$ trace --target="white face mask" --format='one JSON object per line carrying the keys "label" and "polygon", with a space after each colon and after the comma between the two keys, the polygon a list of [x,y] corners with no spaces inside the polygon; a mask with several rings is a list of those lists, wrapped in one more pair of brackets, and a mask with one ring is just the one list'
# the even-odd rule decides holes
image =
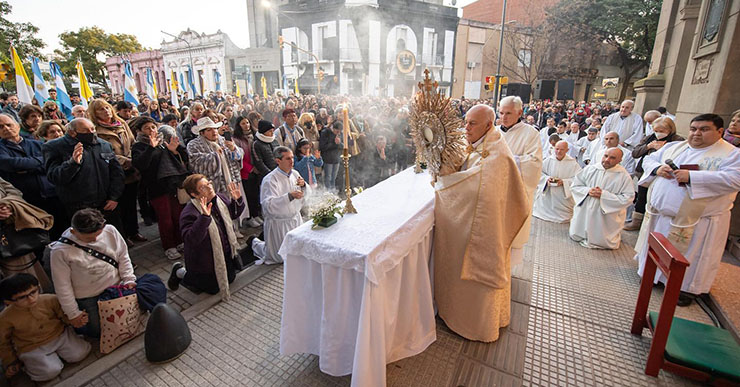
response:
{"label": "white face mask", "polygon": [[661,140],[667,137],[668,135],[667,133],[657,132],[655,132],[656,139]]}

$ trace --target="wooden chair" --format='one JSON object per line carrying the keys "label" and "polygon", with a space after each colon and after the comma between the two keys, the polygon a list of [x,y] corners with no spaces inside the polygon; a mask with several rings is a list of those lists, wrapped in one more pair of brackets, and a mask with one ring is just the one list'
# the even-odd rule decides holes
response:
{"label": "wooden chair", "polygon": [[[716,385],[740,385],[740,347],[728,331],[714,326],[674,317],[675,310],[686,268],[690,265],[683,255],[660,233],[652,232],[649,237],[649,249],[631,329],[632,334],[641,335],[644,328],[649,328],[653,336],[645,370],[645,374],[656,377],[661,368],[681,376]],[[659,313],[648,311],[655,273],[658,267],[667,279]]]}

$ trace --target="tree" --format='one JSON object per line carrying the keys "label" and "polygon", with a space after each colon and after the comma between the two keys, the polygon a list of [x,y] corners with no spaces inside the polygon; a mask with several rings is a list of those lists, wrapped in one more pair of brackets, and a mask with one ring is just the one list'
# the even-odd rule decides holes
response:
{"label": "tree", "polygon": [[[39,28],[30,23],[16,23],[12,22],[6,18],[12,12],[12,7],[7,1],[0,1],[0,61],[12,65],[10,57],[10,45],[12,44],[26,65],[26,70],[27,74],[31,74],[27,59],[30,56],[43,57],[39,51],[45,47],[45,43],[40,39],[36,37]],[[3,84],[10,90],[15,90],[15,77],[10,76]]]}
{"label": "tree", "polygon": [[82,62],[91,83],[106,87],[105,57],[128,54],[144,50],[134,35],[124,34],[109,34],[97,26],[84,27],[75,32],[65,32],[59,35],[62,48],[55,50],[56,60],[65,76],[76,74],[75,64],[79,58]]}
{"label": "tree", "polygon": [[548,11],[548,19],[553,21],[561,31],[567,31],[574,41],[597,44],[603,41],[616,49],[624,76],[620,83],[620,100],[624,99],[633,75],[649,66],[659,19],[662,0],[562,0]]}

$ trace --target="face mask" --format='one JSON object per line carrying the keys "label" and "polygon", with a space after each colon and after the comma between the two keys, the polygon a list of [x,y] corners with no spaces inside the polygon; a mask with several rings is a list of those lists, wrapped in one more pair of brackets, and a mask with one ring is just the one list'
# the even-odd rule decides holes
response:
{"label": "face mask", "polygon": [[78,133],[76,137],[78,140],[84,144],[92,144],[95,138],[95,134],[93,133]]}
{"label": "face mask", "polygon": [[668,135],[667,133],[655,132],[655,135],[658,140],[661,140],[667,137]]}
{"label": "face mask", "polygon": [[735,146],[737,147],[740,146],[740,137],[729,132],[730,131],[725,130],[725,132],[723,135],[723,139]]}

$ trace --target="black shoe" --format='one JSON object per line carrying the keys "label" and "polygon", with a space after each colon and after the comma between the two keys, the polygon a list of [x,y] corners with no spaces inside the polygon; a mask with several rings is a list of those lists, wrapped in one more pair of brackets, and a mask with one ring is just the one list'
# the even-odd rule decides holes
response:
{"label": "black shoe", "polygon": [[168,288],[173,291],[174,291],[178,290],[181,280],[181,279],[177,277],[177,272],[179,269],[184,267],[182,263],[181,262],[177,262],[173,264],[170,275],[167,282]]}
{"label": "black shoe", "polygon": [[253,235],[247,238],[246,247],[242,249],[238,252],[241,258],[243,267],[246,268],[252,265],[257,259],[254,255],[252,248],[252,243],[256,237]]}
{"label": "black shoe", "polygon": [[694,295],[681,291],[683,292],[680,292],[677,304],[677,306],[681,307],[690,306],[693,301],[695,297]]}
{"label": "black shoe", "polygon": [[136,235],[130,236],[130,239],[134,242],[145,242],[149,240],[146,237],[139,233],[134,234]]}

